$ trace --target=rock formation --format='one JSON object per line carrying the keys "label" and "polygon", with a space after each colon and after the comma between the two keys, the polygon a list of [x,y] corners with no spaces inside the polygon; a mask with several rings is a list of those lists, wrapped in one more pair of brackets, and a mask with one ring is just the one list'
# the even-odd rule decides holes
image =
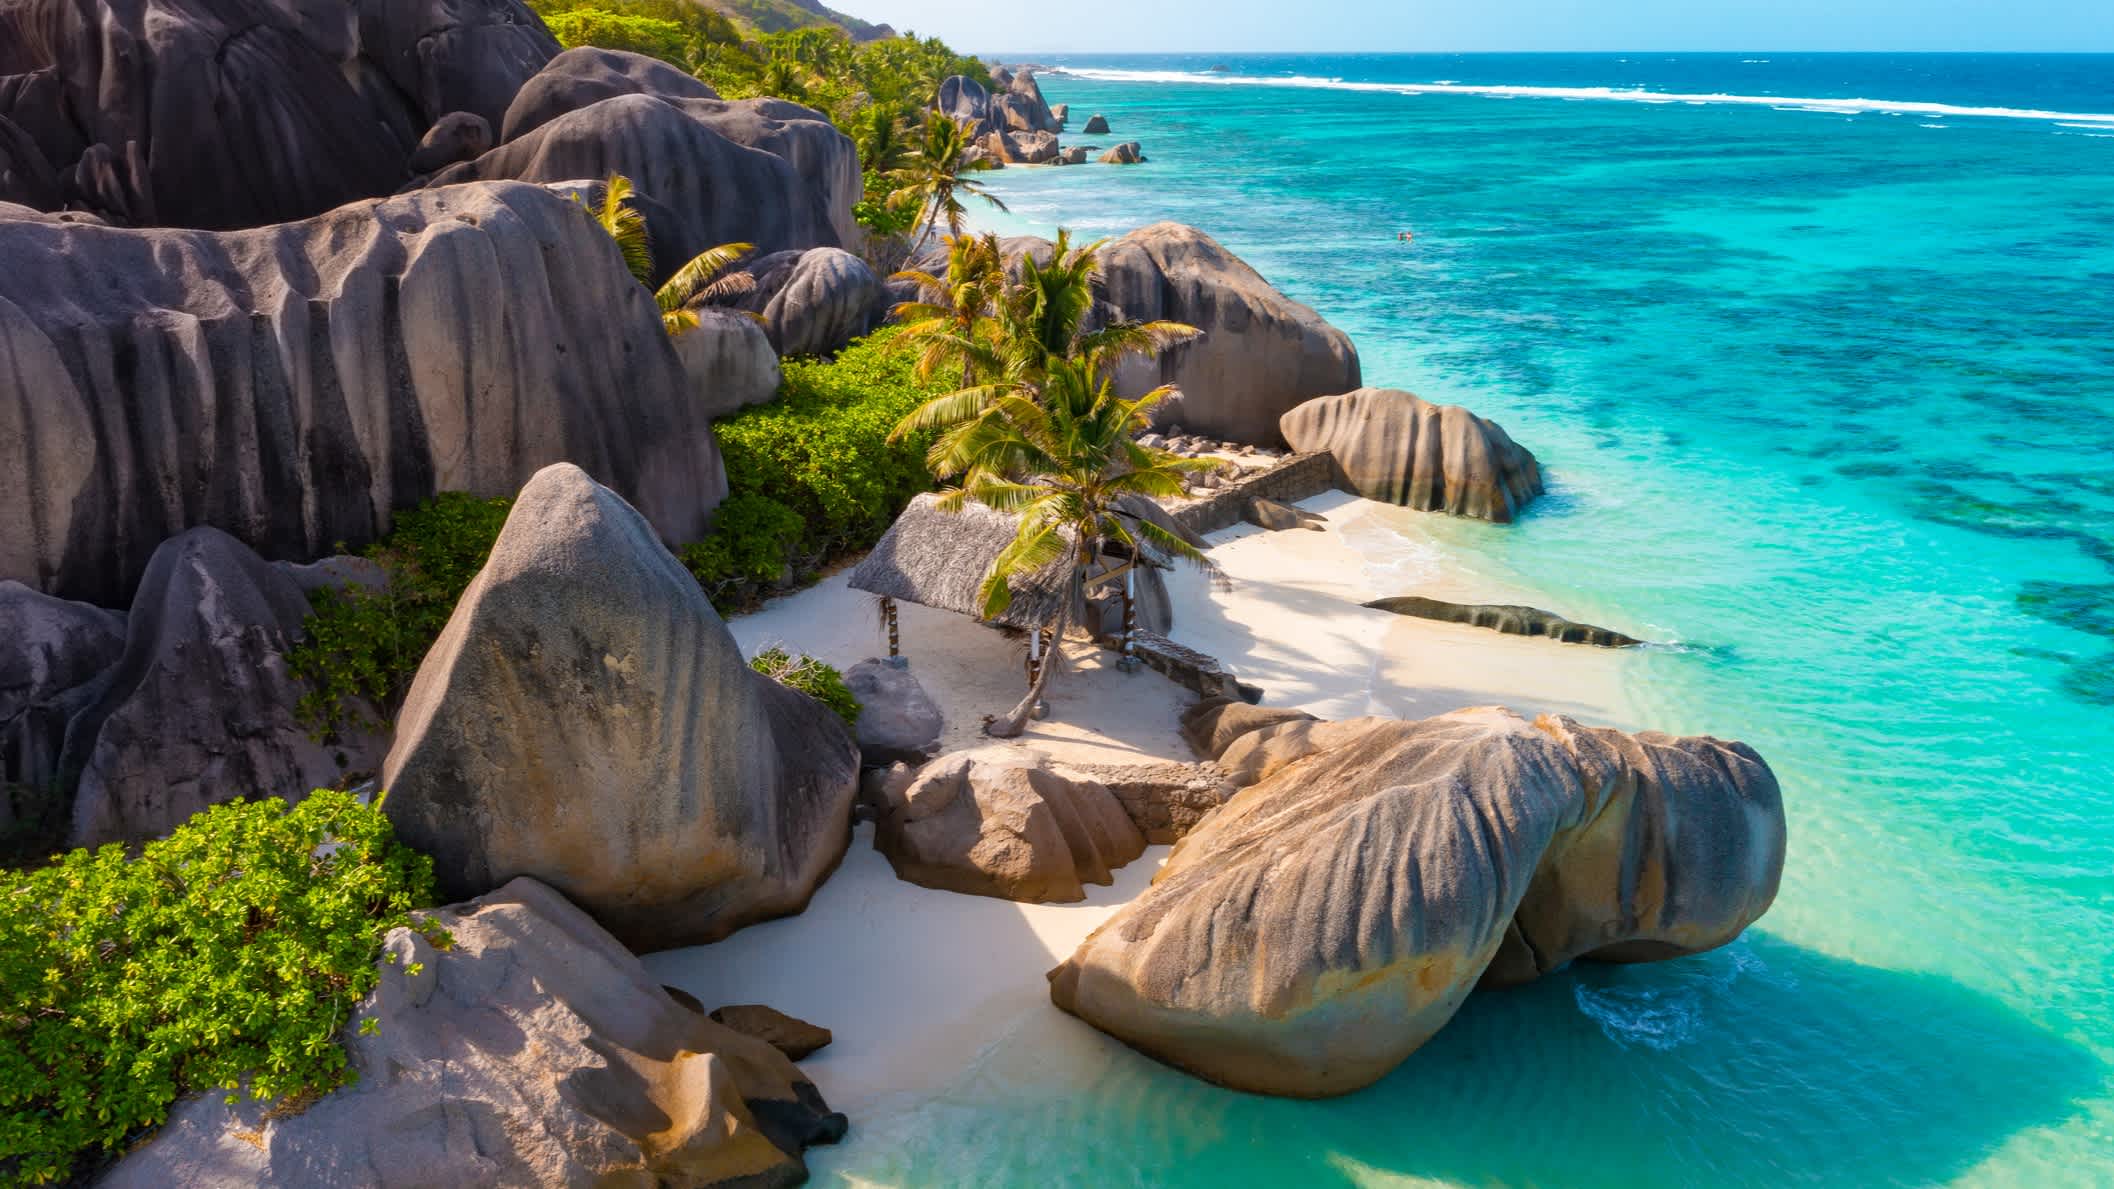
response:
{"label": "rock formation", "polygon": [[1089,118],[1082,128],[1082,135],[1108,135],[1112,131],[1104,115],[1097,113]]}
{"label": "rock formation", "polygon": [[1368,601],[1364,606],[1397,614],[1485,628],[1503,633],[1533,637],[1547,637],[1561,642],[1618,648],[1639,646],[1645,642],[1610,629],[1579,623],[1537,608],[1514,605],[1463,604],[1416,596],[1401,596]]}
{"label": "rock formation", "polygon": [[805,1178],[804,1148],[839,1141],[847,1130],[803,1073],[775,1048],[680,1006],[657,986],[640,962],[566,899],[532,879],[515,879],[493,894],[431,914],[453,942],[444,950],[413,929],[395,929],[385,941],[378,984],[351,1017],[379,1025],[369,1034],[350,1024],[344,1037],[358,1080],[296,1112],[269,1112],[266,1104],[210,1092],[181,1102],[155,1138],[130,1154],[100,1183],[115,1189],[278,1187],[353,1184],[389,1189],[446,1183],[580,1187],[617,1185],[744,1186],[796,1184]]}
{"label": "rock formation", "polygon": [[469,112],[496,126],[521,84],[559,51],[554,40],[521,0],[356,0],[324,6],[221,0],[152,0],[124,5],[57,0],[16,0],[0,9],[0,150],[21,180],[0,185],[0,196],[50,209],[63,202],[132,224],[231,229],[304,219],[352,201],[389,193],[407,179],[409,159],[426,131],[448,113]]}
{"label": "rock formation", "polygon": [[[125,646],[125,617],[87,604],[51,598],[14,581],[0,581],[0,785],[24,786],[42,800],[59,796],[59,758],[66,722],[79,707],[82,688],[117,662]],[[10,807],[0,803],[0,828],[14,816]]]}
{"label": "rock formation", "polygon": [[1295,452],[1327,451],[1334,457],[1349,487],[1362,496],[1419,509],[1507,523],[1544,490],[1535,456],[1512,441],[1501,427],[1458,406],[1434,405],[1402,390],[1363,389],[1312,400],[1284,414],[1279,426]]}
{"label": "rock formation", "polygon": [[940,709],[905,664],[869,658],[843,672],[844,682],[861,706],[854,730],[863,758],[869,766],[923,762],[937,745],[945,724]]}
{"label": "rock formation", "polygon": [[514,141],[557,118],[619,95],[645,95],[668,99],[719,99],[717,92],[706,83],[664,61],[642,54],[584,46],[561,52],[522,85],[506,109],[498,130],[501,142]]}
{"label": "rock formation", "polygon": [[1588,728],[1564,718],[1526,719],[1488,707],[1417,722],[1358,719],[1209,816],[1180,843],[1148,892],[1103,924],[1050,977],[1055,1004],[1151,1055],[1217,1083],[1254,1092],[1312,1097],[1345,1093],[1376,1081],[1443,1027],[1472,988],[1523,983],[1578,959],[1637,963],[1697,952],[1729,942],[1765,911],[1776,893],[1786,839],[1779,789],[1767,766],[1745,744]]}
{"label": "rock formation", "polygon": [[983,135],[977,144],[990,159],[1010,164],[1046,164],[1059,159],[1063,149],[1056,135],[1045,131],[1025,131],[1009,129],[995,129]]}
{"label": "rock formation", "polygon": [[1146,159],[1138,141],[1121,142],[1103,153],[1099,160],[1101,164],[1126,165],[1143,163]]}
{"label": "rock formation", "polygon": [[736,1032],[765,1042],[791,1060],[801,1060],[833,1042],[833,1035],[829,1030],[763,1005],[745,1004],[724,1006],[709,1013],[711,1019]]}
{"label": "rock formation", "polygon": [[726,486],[718,453],[650,296],[630,277],[609,237],[576,204],[534,186],[495,184],[428,190],[348,207],[302,223],[231,233],[102,229],[40,220],[0,221],[0,508],[0,575],[64,597],[123,606],[156,546],[196,524],[220,527],[269,557],[306,560],[385,533],[394,512],[446,489],[509,495],[542,465],[568,459],[626,494],[670,541],[696,540]]}
{"label": "rock formation", "polygon": [[1244,736],[1286,722],[1316,722],[1314,716],[1304,711],[1289,708],[1252,705],[1229,696],[1201,700],[1183,712],[1180,718],[1180,732],[1196,754],[1210,761],[1219,760],[1231,745]]}
{"label": "rock formation", "polygon": [[522,490],[490,555],[412,683],[383,773],[387,811],[405,842],[433,855],[444,892],[452,896],[478,894],[525,873],[553,885],[636,950],[715,941],[746,924],[799,911],[847,847],[858,769],[856,748],[840,720],[822,704],[751,671],[696,582],[661,545],[640,513],[576,468],[562,463],[539,472]]}
{"label": "rock formation", "polygon": [[1064,120],[1047,105],[1031,70],[1024,68],[1013,74],[1000,69],[991,73],[995,91],[961,75],[942,80],[933,107],[968,125],[972,138],[981,142],[993,134],[1014,133],[1028,134],[1045,133],[1053,137],[1063,130]]}
{"label": "rock formation", "polygon": [[456,112],[445,115],[428,130],[409,159],[408,168],[414,175],[428,175],[455,163],[473,159],[490,149],[494,144],[491,126],[482,116],[466,112]]}
{"label": "rock formation", "polygon": [[1065,764],[1061,770],[1068,776],[1090,780],[1108,789],[1149,844],[1162,845],[1179,841],[1238,790],[1229,775],[1216,765],[1163,762],[1147,764]]}
{"label": "rock formation", "polygon": [[293,713],[302,689],[286,667],[286,654],[300,638],[309,603],[297,580],[218,529],[203,526],[174,537],[155,552],[130,610],[123,653],[68,725],[60,771],[80,774],[73,809],[73,846],[159,838],[201,810],[238,797],[282,796],[296,801],[314,788],[338,784],[353,774],[374,772],[384,748],[380,740],[356,735],[326,746],[313,739]]}
{"label": "rock formation", "polygon": [[817,248],[802,252],[790,251],[763,256],[743,266],[755,279],[755,288],[739,299],[738,305],[761,315],[767,338],[780,355],[820,355],[832,353],[873,328],[878,320],[885,294],[882,284],[862,258],[837,248]]}
{"label": "rock formation", "polygon": [[746,407],[771,401],[777,394],[782,377],[780,362],[761,321],[743,311],[705,307],[697,309],[698,325],[675,335],[674,345],[691,385],[691,392],[698,414],[709,419],[721,418]]}
{"label": "rock formation", "polygon": [[1109,884],[1112,871],[1141,855],[1146,841],[1108,788],[1057,769],[1041,753],[996,747],[947,755],[923,767],[908,788],[880,815],[875,846],[887,857],[900,878],[926,887],[1026,902],[1074,902],[1084,898],[1084,883]]}
{"label": "rock formation", "polygon": [[1325,531],[1325,518],[1315,513],[1260,497],[1254,497],[1249,500],[1243,512],[1243,518],[1249,522],[1272,532],[1302,529]]}

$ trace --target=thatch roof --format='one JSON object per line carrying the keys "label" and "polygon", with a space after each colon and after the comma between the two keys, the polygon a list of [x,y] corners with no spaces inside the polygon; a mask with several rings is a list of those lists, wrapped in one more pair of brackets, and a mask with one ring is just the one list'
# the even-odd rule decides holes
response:
{"label": "thatch roof", "polygon": [[[918,495],[848,578],[852,589],[978,618],[981,609],[980,588],[993,560],[1016,538],[1017,518],[971,501],[954,514],[939,510],[935,494]],[[1066,561],[1060,560],[1033,573],[1012,579],[1013,598],[1007,609],[992,621],[1021,628],[1045,625],[1054,617],[1067,591]],[[1148,500],[1125,501],[1132,510],[1188,538],[1158,505]],[[1163,559],[1147,557],[1157,564]]]}

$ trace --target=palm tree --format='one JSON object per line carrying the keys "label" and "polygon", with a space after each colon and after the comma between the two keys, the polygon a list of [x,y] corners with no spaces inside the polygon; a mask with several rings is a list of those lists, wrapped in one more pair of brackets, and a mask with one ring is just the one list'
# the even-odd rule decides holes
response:
{"label": "palm tree", "polygon": [[[1018,518],[1016,538],[993,560],[979,592],[985,618],[1001,614],[1012,602],[1011,581],[1060,562],[1068,563],[1068,590],[1051,625],[1053,641],[1063,641],[1074,602],[1083,601],[1085,578],[1112,545],[1136,562],[1149,549],[1208,567],[1209,563],[1190,542],[1125,508],[1127,499],[1180,496],[1182,474],[1215,466],[1212,460],[1191,460],[1139,444],[1135,437],[1149,425],[1151,410],[1174,391],[1165,385],[1131,401],[1117,397],[1111,381],[1080,360],[1053,359],[1037,400],[1017,391],[998,398],[977,417],[953,427],[933,444],[927,462],[938,477],[960,477],[957,485],[941,493],[940,508],[956,512],[970,499]],[[996,737],[1017,737],[1040,701],[1055,663],[1055,654],[1040,666],[1025,698],[1008,715],[987,722],[986,732]]]}
{"label": "palm tree", "polygon": [[752,291],[755,283],[751,274],[726,272],[754,248],[750,243],[731,243],[712,248],[690,259],[657,289],[653,284],[654,267],[648,225],[643,215],[627,201],[636,193],[632,182],[623,174],[613,174],[605,181],[594,203],[574,195],[618,245],[628,270],[641,284],[653,289],[665,332],[673,336],[698,325],[697,306]]}
{"label": "palm tree", "polygon": [[988,233],[981,236],[948,236],[948,262],[943,277],[912,268],[897,272],[891,279],[916,284],[920,300],[900,302],[892,312],[904,326],[900,341],[919,350],[916,374],[920,381],[928,381],[943,368],[960,368],[964,388],[973,384],[978,365],[996,359],[992,341],[978,331],[992,325],[990,317],[1007,285],[1002,252],[996,236]]}
{"label": "palm tree", "polygon": [[936,109],[927,113],[919,142],[909,154],[910,163],[888,174],[898,187],[888,202],[897,209],[914,208],[920,212],[914,244],[926,241],[944,218],[950,233],[959,237],[965,208],[960,199],[964,195],[981,198],[1003,212],[1007,207],[980,184],[961,175],[996,168],[987,158],[969,159],[970,125]]}
{"label": "palm tree", "polygon": [[881,104],[876,103],[861,110],[853,120],[850,131],[861,162],[863,172],[888,175],[900,168],[908,148],[905,142],[905,124],[897,111]]}

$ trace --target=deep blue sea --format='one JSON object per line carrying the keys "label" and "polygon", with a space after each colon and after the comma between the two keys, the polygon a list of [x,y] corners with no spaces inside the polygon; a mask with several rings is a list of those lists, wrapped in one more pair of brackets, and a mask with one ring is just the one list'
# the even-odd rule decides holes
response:
{"label": "deep blue sea", "polygon": [[1336,1102],[1281,1102],[1217,1091],[1137,1057],[1095,1073],[1091,1094],[1039,1092],[1034,1078],[975,1081],[822,1171],[891,1185],[2114,1185],[2114,56],[1861,56],[1753,54],[1553,56],[1053,57],[1044,93],[1144,144],[1146,166],[1013,169],[987,177],[1012,210],[998,226],[1101,237],[1165,218],[1199,225],[1356,338],[1369,383],[1408,389],[1494,417],[1543,460],[1552,493],[1509,529],[1433,517],[1428,539],[1458,573],[1580,618],[1689,647],[1654,650],[1631,662],[1636,724],[1744,738],[1782,778],[1790,822],[1789,864],[1775,909],[1734,947],[1662,966],[1577,969],[1521,991],[1475,997],[1452,1026],[1379,1086]]}

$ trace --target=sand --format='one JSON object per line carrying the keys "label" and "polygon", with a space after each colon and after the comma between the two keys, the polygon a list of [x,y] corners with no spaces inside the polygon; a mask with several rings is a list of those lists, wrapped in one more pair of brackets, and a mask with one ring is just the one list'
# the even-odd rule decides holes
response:
{"label": "sand", "polygon": [[[862,825],[843,864],[801,916],[749,928],[718,944],[647,956],[648,969],[707,1004],[764,1003],[834,1030],[835,1043],[802,1063],[832,1105],[854,1117],[854,1133],[955,1085],[986,1061],[1023,1061],[1050,1072],[1112,1059],[1111,1043],[1049,1005],[1044,975],[1096,926],[1145,888],[1168,848],[1154,847],[1079,905],[1027,905],[929,890],[898,881]],[[1467,601],[1520,598],[1523,592],[1470,589],[1450,578],[1442,546],[1422,536],[1418,514],[1331,492],[1300,504],[1326,517],[1326,530],[1268,533],[1244,526],[1213,535],[1210,553],[1224,574],[1221,582],[1186,569],[1171,577],[1176,639],[1218,657],[1265,692],[1265,704],[1297,706],[1331,719],[1378,713],[1418,718],[1463,706],[1497,703],[1629,726],[1621,685],[1626,654],[1396,616],[1356,605],[1377,596],[1418,593]],[[1016,743],[1074,760],[1119,762],[1191,757],[1177,732],[1177,715],[1194,697],[1154,673],[1123,674],[1098,650],[1075,645],[1049,693],[1052,714]],[[946,749],[986,745],[980,718],[1009,708],[1025,690],[1025,642],[960,617],[904,604],[898,613],[903,652],[947,717]],[[849,589],[841,573],[729,624],[747,655],[777,643],[843,667],[886,650],[873,597]]]}

